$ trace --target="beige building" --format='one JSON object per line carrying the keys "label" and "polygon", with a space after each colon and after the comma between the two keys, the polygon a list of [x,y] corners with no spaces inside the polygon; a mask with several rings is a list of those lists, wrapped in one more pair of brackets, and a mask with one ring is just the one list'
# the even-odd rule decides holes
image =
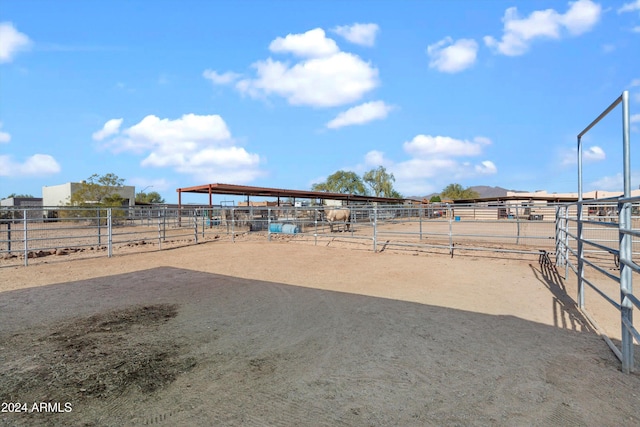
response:
{"label": "beige building", "polygon": [[[519,192],[507,191],[507,197],[515,197],[521,199],[535,198],[562,199],[578,199],[578,192],[570,193],[549,193],[543,189],[535,192]],[[595,190],[588,192],[583,192],[583,200],[596,199],[600,199],[620,197],[624,195],[622,191],[609,191]],[[631,197],[640,196],[640,189],[631,191]]]}
{"label": "beige building", "polygon": [[[534,192],[515,192],[509,191],[506,196],[485,198],[458,200],[452,201],[455,209],[455,216],[462,220],[467,219],[480,220],[507,219],[547,220],[555,218],[556,212],[556,205],[566,203],[577,202],[579,193],[549,193],[542,190]],[[611,199],[621,197],[624,193],[598,190],[597,191],[583,192],[583,200],[597,200],[610,199],[601,205],[595,204],[590,204],[586,215],[605,216],[610,219],[616,215],[616,211],[612,205]],[[631,197],[640,196],[640,189],[632,191]],[[575,216],[576,212],[575,204],[570,210],[570,214]],[[461,205],[470,205],[465,207]]]}

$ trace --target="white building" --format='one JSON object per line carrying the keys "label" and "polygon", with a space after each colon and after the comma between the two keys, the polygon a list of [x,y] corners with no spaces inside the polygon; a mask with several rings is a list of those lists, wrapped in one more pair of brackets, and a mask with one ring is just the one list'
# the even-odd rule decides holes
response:
{"label": "white building", "polygon": [[[42,187],[42,205],[46,207],[61,206],[65,206],[70,201],[73,194],[81,188],[81,183],[68,182],[64,184],[52,186],[46,186]],[[124,200],[123,204],[131,207],[135,205],[135,186],[123,186],[121,187],[114,187],[115,193],[121,196]]]}

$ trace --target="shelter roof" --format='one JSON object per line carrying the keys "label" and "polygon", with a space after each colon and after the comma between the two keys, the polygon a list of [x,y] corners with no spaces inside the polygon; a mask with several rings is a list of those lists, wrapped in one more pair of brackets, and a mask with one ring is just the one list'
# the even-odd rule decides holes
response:
{"label": "shelter roof", "polygon": [[180,188],[176,190],[179,193],[221,194],[241,196],[274,197],[285,197],[309,199],[327,199],[342,200],[358,202],[402,203],[405,199],[390,198],[358,195],[354,194],[337,193],[314,191],[282,189],[276,188],[260,187],[218,183],[213,183],[196,186]]}

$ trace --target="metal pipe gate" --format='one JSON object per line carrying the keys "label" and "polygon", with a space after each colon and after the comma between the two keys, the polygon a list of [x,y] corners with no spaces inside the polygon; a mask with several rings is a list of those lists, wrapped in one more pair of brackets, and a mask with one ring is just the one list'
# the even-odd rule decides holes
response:
{"label": "metal pipe gate", "polygon": [[[633,292],[633,273],[640,273],[640,267],[633,259],[634,253],[633,249],[634,239],[640,237],[640,230],[633,228],[632,213],[635,204],[640,206],[640,197],[631,197],[630,131],[629,94],[626,90],[577,136],[578,174],[578,202],[558,209],[556,219],[560,225],[556,237],[556,248],[557,264],[565,267],[565,277],[570,267],[577,275],[578,285],[578,305],[582,312],[601,330],[585,309],[585,284],[594,290],[620,312],[621,320],[621,348],[616,347],[606,334],[602,333],[604,339],[622,363],[622,372],[627,373],[634,372],[634,338],[640,345],[640,335],[633,324],[633,306],[640,308],[640,302]],[[622,124],[623,136],[622,140],[624,193],[622,197],[608,200],[583,201],[583,156],[582,137],[620,104],[622,104]],[[585,277],[585,268],[593,269],[619,284],[619,298],[615,299],[607,295],[595,281]],[[611,222],[606,225],[591,218],[589,208],[603,203],[615,206],[617,223]],[[596,251],[605,252],[619,260],[619,275],[611,274],[589,255]],[[618,245],[609,245],[593,237],[593,229],[595,225],[613,228],[617,231]],[[570,208],[575,208],[575,215],[569,215]],[[577,266],[570,262],[573,256],[577,261]],[[571,242],[577,243],[575,248],[571,246]],[[575,224],[575,233],[571,226]]]}

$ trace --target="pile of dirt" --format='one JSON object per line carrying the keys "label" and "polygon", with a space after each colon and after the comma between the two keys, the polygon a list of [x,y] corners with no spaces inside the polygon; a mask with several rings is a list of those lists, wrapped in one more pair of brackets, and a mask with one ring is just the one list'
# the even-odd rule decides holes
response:
{"label": "pile of dirt", "polygon": [[173,382],[180,373],[188,371],[195,366],[195,359],[183,356],[186,352],[185,345],[163,336],[159,331],[164,323],[177,316],[177,305],[169,304],[135,306],[99,314],[84,318],[75,318],[42,331],[38,336],[17,334],[4,343],[2,350],[5,360],[0,369],[0,400],[7,402],[18,401],[69,401],[78,402],[85,399],[114,397],[130,392],[151,393]]}

